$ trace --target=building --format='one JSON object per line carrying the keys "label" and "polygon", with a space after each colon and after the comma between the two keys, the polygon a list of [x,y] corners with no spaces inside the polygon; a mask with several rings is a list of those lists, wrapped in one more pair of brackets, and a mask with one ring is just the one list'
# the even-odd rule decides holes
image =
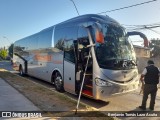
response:
{"label": "building", "polygon": [[150,58],[150,48],[145,47],[136,45],[133,45],[133,46],[135,50],[137,60],[138,70],[140,74],[147,65],[147,62]]}
{"label": "building", "polygon": [[146,58],[150,58],[150,48],[140,46],[136,45],[134,45],[134,47],[137,59],[138,58],[144,58],[142,57]]}

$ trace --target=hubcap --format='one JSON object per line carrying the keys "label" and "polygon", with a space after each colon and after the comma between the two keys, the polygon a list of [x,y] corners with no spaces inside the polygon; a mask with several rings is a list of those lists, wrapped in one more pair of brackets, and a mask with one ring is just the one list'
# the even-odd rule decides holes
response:
{"label": "hubcap", "polygon": [[62,85],[62,80],[60,76],[57,76],[56,80],[55,78],[55,84],[58,89],[60,89]]}

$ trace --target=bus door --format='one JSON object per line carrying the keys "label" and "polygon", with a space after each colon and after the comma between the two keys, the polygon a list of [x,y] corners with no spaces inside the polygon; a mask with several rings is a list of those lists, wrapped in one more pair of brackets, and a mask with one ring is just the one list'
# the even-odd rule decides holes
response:
{"label": "bus door", "polygon": [[63,71],[64,75],[63,73],[64,77],[63,76],[64,83],[64,87],[65,91],[67,91],[71,93],[75,94],[75,79],[76,67],[75,60],[76,62],[75,57],[76,59],[75,55],[75,51],[74,40],[67,40],[65,41],[64,42],[64,73]]}

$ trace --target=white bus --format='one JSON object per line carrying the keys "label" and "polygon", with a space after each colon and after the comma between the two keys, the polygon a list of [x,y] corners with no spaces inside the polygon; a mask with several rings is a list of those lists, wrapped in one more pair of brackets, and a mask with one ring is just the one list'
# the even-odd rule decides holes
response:
{"label": "white bus", "polygon": [[69,92],[73,94],[79,94],[81,84],[84,75],[84,85],[82,90],[82,94],[91,98],[99,100],[105,100],[109,96],[130,92],[136,90],[138,87],[139,80],[138,79],[138,73],[136,63],[136,59],[134,49],[131,43],[128,39],[127,33],[126,33],[124,28],[117,22],[111,18],[107,16],[98,15],[94,14],[87,14],[89,15],[84,15],[73,18],[43,30],[37,33],[19,40],[14,43],[14,55],[13,60],[14,64],[14,68],[19,71],[21,75],[28,74],[28,75],[36,77],[54,84],[57,91],[65,91]]}

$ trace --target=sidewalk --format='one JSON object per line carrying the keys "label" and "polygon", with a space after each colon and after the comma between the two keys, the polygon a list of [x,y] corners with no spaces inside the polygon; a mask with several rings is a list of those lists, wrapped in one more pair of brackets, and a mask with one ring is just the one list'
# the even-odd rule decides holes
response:
{"label": "sidewalk", "polygon": [[[32,113],[38,113],[38,111],[42,111],[37,107],[30,101],[24,96],[14,88],[7,83],[6,81],[1,78],[0,79],[0,117],[1,115],[0,120],[55,120],[60,119],[62,118],[60,117],[45,117],[41,116],[41,114],[37,117],[36,115],[35,117],[31,115],[30,117],[18,117],[19,114],[19,116],[23,115],[23,111],[25,113],[29,112],[30,113],[34,112]],[[77,120],[81,120],[81,117],[65,117],[61,119],[63,119],[68,120],[73,119]],[[11,113],[11,117],[7,115],[9,114],[7,113]],[[5,114],[1,114],[4,113],[6,113]],[[4,115],[6,116],[4,117],[3,115]],[[13,114],[14,113],[16,114]]]}
{"label": "sidewalk", "polygon": [[39,108],[38,108],[30,101],[15,89],[2,79],[0,77],[0,111],[39,111]]}

